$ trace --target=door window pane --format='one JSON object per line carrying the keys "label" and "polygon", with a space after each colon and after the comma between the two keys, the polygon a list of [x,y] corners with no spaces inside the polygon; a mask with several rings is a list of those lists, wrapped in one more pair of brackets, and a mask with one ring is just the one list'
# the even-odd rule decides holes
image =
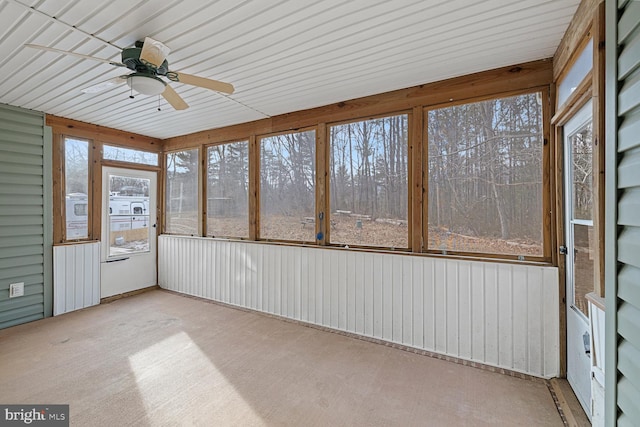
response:
{"label": "door window pane", "polygon": [[594,290],[594,230],[593,226],[574,224],[573,227],[574,249],[574,288],[573,305],[578,309],[586,316],[588,316],[588,307],[586,295]]}
{"label": "door window pane", "polygon": [[331,243],[400,248],[408,248],[408,226],[407,222],[408,208],[408,115],[393,116],[333,126],[330,129],[330,193],[331,197],[330,236]]}
{"label": "door window pane", "polygon": [[260,193],[260,237],[264,239],[271,239],[314,242],[315,238],[315,130],[267,137],[260,139],[260,172],[261,176]]}
{"label": "door window pane", "polygon": [[536,256],[543,256],[542,161],[543,155],[542,110],[539,94],[533,93],[513,97],[497,99],[428,111],[427,120],[428,160],[428,246],[429,250]]}
{"label": "door window pane", "polygon": [[149,197],[150,179],[110,175],[109,180],[109,239],[110,245],[109,256],[115,256],[149,251]]}
{"label": "door window pane", "polygon": [[244,141],[208,147],[207,192],[207,236],[215,236],[249,238],[248,222],[248,177],[249,171],[248,142]]}
{"label": "door window pane", "polygon": [[66,138],[64,143],[65,199],[66,231],[66,240],[84,239],[88,238],[88,196],[89,174],[88,170],[89,160],[89,145],[88,141],[69,138]]}
{"label": "door window pane", "polygon": [[166,187],[165,232],[173,234],[198,235],[198,149],[193,149],[167,154],[166,163]]}
{"label": "door window pane", "polygon": [[592,158],[592,124],[590,120],[589,123],[584,126],[570,137],[570,141],[572,153],[572,162],[571,166],[573,202],[573,215],[575,219],[593,220],[593,176],[592,171],[593,167]]}

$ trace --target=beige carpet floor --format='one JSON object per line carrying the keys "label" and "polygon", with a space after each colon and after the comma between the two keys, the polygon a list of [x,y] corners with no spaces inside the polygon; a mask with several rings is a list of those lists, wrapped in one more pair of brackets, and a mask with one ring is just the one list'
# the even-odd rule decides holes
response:
{"label": "beige carpet floor", "polygon": [[511,377],[424,356],[268,317],[162,291],[156,290],[110,303],[0,331],[0,403],[70,403],[71,426],[137,426],[156,425],[247,426],[268,425],[291,426],[534,426],[561,426],[562,422],[545,383]]}

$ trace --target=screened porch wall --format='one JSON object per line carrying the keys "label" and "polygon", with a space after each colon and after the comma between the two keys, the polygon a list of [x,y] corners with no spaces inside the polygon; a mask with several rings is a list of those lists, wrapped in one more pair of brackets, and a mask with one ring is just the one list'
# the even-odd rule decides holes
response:
{"label": "screened porch wall", "polygon": [[181,236],[159,236],[159,284],[162,288],[347,332],[545,378],[559,375],[559,317],[558,268],[544,266],[474,261],[314,247],[304,247]]}

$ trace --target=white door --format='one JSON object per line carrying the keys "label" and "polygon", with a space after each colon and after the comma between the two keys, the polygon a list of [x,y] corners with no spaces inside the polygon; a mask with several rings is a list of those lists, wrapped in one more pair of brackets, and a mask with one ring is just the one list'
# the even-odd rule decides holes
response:
{"label": "white door", "polygon": [[565,180],[565,198],[566,268],[567,340],[567,378],[586,413],[590,417],[591,386],[590,381],[591,364],[590,357],[590,340],[586,294],[594,290],[594,259],[593,194],[592,153],[592,105],[590,101],[573,117],[568,122],[564,128]]}
{"label": "white door", "polygon": [[108,167],[103,167],[103,183],[101,289],[101,298],[120,294],[156,285],[157,281],[156,270],[156,198],[157,172]]}

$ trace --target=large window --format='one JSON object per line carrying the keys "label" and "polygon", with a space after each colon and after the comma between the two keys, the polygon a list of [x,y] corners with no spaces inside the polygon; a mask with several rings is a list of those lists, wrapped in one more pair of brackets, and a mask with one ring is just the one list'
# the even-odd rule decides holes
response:
{"label": "large window", "polygon": [[535,93],[432,110],[427,113],[428,172],[428,249],[437,251],[474,252],[493,254],[512,254],[526,256],[543,256],[543,217],[542,198],[543,144],[541,95]]}
{"label": "large window", "polygon": [[198,175],[198,149],[167,153],[166,161],[165,232],[173,234],[197,235],[199,230],[198,223],[198,200],[199,196]]}
{"label": "large window", "polygon": [[70,138],[65,138],[64,143],[64,171],[65,193],[65,232],[66,240],[70,240],[85,239],[89,237],[88,196],[89,192],[89,143],[85,140]]}
{"label": "large window", "polygon": [[[275,120],[213,131],[192,147],[193,157],[200,153],[198,179],[191,177],[193,190],[179,189],[190,169],[178,161],[189,152],[174,153],[176,162],[167,158],[167,231],[216,237],[323,245],[368,250],[379,250],[544,263],[555,262],[554,212],[559,208],[555,195],[552,152],[550,71],[553,65],[543,61],[522,67],[505,68],[481,74],[470,87],[468,77],[407,89],[394,93],[280,116]],[[187,137],[166,142],[168,150],[183,150]],[[172,225],[184,226],[184,217],[190,218],[192,229],[179,231]],[[189,212],[185,210],[186,196],[191,197]],[[173,175],[185,175],[171,185]],[[460,86],[474,90],[460,94]],[[574,91],[571,99],[582,95]]]}
{"label": "large window", "polygon": [[337,125],[330,127],[330,168],[329,172],[331,208],[330,223],[330,243],[353,245],[408,248],[408,138],[408,115],[395,116]]}
{"label": "large window", "polygon": [[315,130],[262,137],[260,143],[260,238],[267,239],[315,242]]}
{"label": "large window", "polygon": [[207,190],[207,236],[215,236],[249,238],[248,222],[248,184],[249,180],[248,141],[243,141],[208,147]]}

